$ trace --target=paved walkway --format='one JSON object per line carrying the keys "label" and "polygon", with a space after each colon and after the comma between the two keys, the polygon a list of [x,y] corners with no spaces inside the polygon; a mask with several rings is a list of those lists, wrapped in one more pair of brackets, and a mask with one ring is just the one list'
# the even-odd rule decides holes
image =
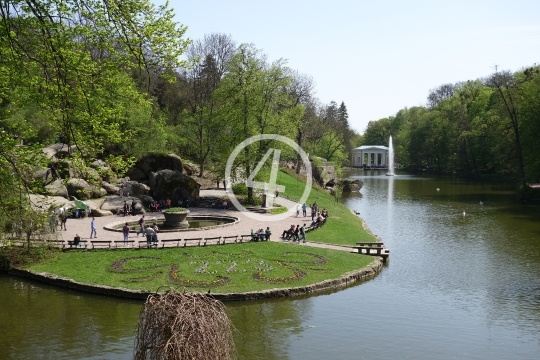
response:
{"label": "paved walkway", "polygon": [[[280,236],[284,230],[289,228],[291,224],[307,225],[311,223],[310,209],[308,209],[308,216],[303,217],[301,212],[298,218],[295,212],[283,220],[273,221],[274,215],[264,215],[270,221],[261,221],[250,218],[240,211],[224,210],[193,207],[189,209],[192,215],[226,215],[238,218],[239,222],[234,225],[205,230],[195,230],[176,232],[159,233],[159,240],[186,238],[208,238],[224,236],[249,235],[252,229],[255,231],[261,228],[265,229],[268,225],[272,232],[271,241],[282,242],[288,242],[281,239]],[[121,221],[133,222],[139,220],[142,215],[129,216],[114,215],[103,217],[96,217],[97,240],[123,241],[123,233],[104,230],[104,226],[110,223]],[[90,241],[90,231],[91,217],[82,219],[68,219],[66,225],[67,231],[59,231],[64,241],[72,240],[77,234],[84,240]],[[342,246],[309,242],[310,233],[306,233],[307,242],[299,245],[339,250],[352,252],[351,248]],[[225,194],[224,190],[202,190],[201,196],[221,196]],[[151,223],[154,219],[163,219],[163,213],[150,213],[145,214],[146,224]],[[292,207],[296,204],[286,199],[278,197],[277,202],[281,205]],[[132,232],[129,237],[130,240],[143,241],[144,237]],[[327,221],[332,221],[331,216]]]}

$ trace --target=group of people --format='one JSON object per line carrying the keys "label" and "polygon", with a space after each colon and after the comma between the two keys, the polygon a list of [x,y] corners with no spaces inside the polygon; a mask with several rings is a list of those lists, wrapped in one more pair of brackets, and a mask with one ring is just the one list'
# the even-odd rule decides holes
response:
{"label": "group of people", "polygon": [[271,232],[270,228],[268,227],[267,226],[266,230],[262,228],[259,229],[255,232],[252,228],[251,231],[251,236],[252,240],[257,241],[261,241],[266,240],[266,241],[270,240]]}
{"label": "group of people", "polygon": [[[156,222],[151,225],[146,223],[144,214],[138,221],[140,228],[137,232],[137,236],[141,235],[146,236],[147,242],[147,247],[149,248],[152,246],[157,246],[159,240],[158,238],[158,234],[160,230]],[[130,228],[127,222],[123,228],[124,242],[127,242],[129,238]]]}
{"label": "group of people", "polygon": [[55,233],[57,229],[58,224],[60,224],[60,230],[64,230],[65,231],[67,230],[66,225],[68,216],[67,211],[68,210],[62,209],[59,213],[55,212],[51,215],[50,220],[50,229],[52,233]]}
{"label": "group of people", "polygon": [[227,209],[228,204],[226,200],[219,199],[212,203],[212,208],[223,209]]}
{"label": "group of people", "polygon": [[122,209],[122,212],[123,216],[133,215],[135,214],[135,210],[137,203],[137,202],[134,198],[131,203],[132,204],[127,203],[127,201],[124,201]]}
{"label": "group of people", "polygon": [[296,225],[292,224],[289,229],[284,230],[281,237],[285,240],[289,241],[291,238],[293,243],[296,242],[300,243],[300,241],[306,242],[306,224],[302,225],[304,226]]}

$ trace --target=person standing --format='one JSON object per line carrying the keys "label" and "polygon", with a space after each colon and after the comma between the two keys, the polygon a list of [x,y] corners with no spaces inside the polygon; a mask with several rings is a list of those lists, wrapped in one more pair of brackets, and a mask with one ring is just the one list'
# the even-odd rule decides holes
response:
{"label": "person standing", "polygon": [[149,248],[152,246],[152,242],[154,233],[154,231],[150,225],[147,225],[146,229],[145,230],[146,237],[147,241],[147,248]]}
{"label": "person standing", "polygon": [[66,210],[64,210],[60,215],[61,225],[61,229],[64,228],[64,232],[65,231],[67,230],[66,226],[67,218]]}
{"label": "person standing", "polygon": [[158,243],[158,237],[159,227],[158,227],[156,222],[154,222],[152,228],[154,232],[154,233],[152,237],[152,241],[153,241],[155,246],[157,247]]}
{"label": "person standing", "polygon": [[279,195],[279,186],[276,186],[275,193],[275,194],[276,199]]}
{"label": "person standing", "polygon": [[308,216],[307,215],[307,206],[305,202],[304,202],[302,206],[303,216],[304,217]]}
{"label": "person standing", "polygon": [[127,201],[124,201],[123,208],[123,215],[124,217],[127,216],[129,209],[129,204],[128,206]]}
{"label": "person standing", "polygon": [[135,210],[137,203],[135,199],[133,199],[131,205],[131,215],[135,215]]}
{"label": "person standing", "polygon": [[299,241],[299,237],[300,227],[301,226],[297,225],[294,231],[293,236],[293,243],[297,241],[298,243]]}
{"label": "person standing", "polygon": [[124,239],[124,243],[127,244],[129,240],[129,236],[130,230],[128,223],[126,221],[125,225],[122,230]]}
{"label": "person standing", "polygon": [[143,214],[141,218],[140,217],[138,224],[139,222],[140,228],[138,232],[137,231],[137,236],[139,236],[139,233],[143,235],[145,234],[145,217]]}
{"label": "person standing", "polygon": [[91,233],[90,237],[91,239],[93,235],[96,239],[97,237],[97,233],[95,221],[95,217],[92,217],[91,226]]}
{"label": "person standing", "polygon": [[298,217],[300,213],[300,204],[297,204],[296,207],[296,217]]}
{"label": "person standing", "polygon": [[120,182],[119,187],[119,193],[120,197],[122,197],[123,199],[124,195],[124,183],[122,182]]}
{"label": "person standing", "polygon": [[300,229],[300,234],[299,243],[301,239],[302,241],[303,239],[303,243],[306,243],[306,237],[305,228],[306,224],[304,224]]}

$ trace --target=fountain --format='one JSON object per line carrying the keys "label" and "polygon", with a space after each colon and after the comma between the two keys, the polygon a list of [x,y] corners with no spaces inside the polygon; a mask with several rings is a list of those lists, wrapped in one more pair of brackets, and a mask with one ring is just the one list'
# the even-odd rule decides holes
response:
{"label": "fountain", "polygon": [[392,140],[392,136],[390,134],[389,141],[389,155],[388,172],[385,174],[388,176],[394,176],[394,153]]}

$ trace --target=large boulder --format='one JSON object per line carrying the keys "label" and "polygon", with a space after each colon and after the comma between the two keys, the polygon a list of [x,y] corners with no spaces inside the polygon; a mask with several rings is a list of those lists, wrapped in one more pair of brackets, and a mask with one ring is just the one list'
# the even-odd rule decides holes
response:
{"label": "large boulder", "polygon": [[142,158],[128,171],[127,175],[133,180],[139,181],[147,179],[151,172],[156,172],[160,170],[167,169],[183,173],[183,166],[181,158],[177,155],[173,154],[148,154]]}
{"label": "large boulder", "polygon": [[184,173],[190,176],[197,173],[199,170],[199,169],[196,165],[189,163],[183,163],[183,167]]}
{"label": "large boulder", "polygon": [[52,145],[51,145],[42,149],[46,156],[50,158],[62,158],[70,155],[77,148],[74,146],[68,147],[68,145],[66,144],[61,143],[57,143]]}
{"label": "large boulder", "polygon": [[59,178],[51,183],[45,186],[45,189],[48,195],[55,196],[61,196],[67,198],[68,196],[68,192],[67,188]]}
{"label": "large boulder", "polygon": [[190,177],[185,175],[178,171],[168,170],[160,170],[155,173],[155,186],[152,192],[153,198],[157,200],[171,198],[173,204],[177,203],[179,199],[188,200],[191,205],[199,204],[199,197],[200,185],[195,180]]}
{"label": "large boulder", "polygon": [[79,199],[88,199],[101,197],[106,195],[107,193],[105,189],[96,187],[89,184],[84,179],[76,178],[72,178],[68,180],[67,189],[69,196],[73,196]]}
{"label": "large boulder", "polygon": [[114,214],[111,211],[99,209],[91,209],[91,215],[95,217],[99,217],[110,216]]}
{"label": "large boulder", "polygon": [[34,194],[29,194],[30,203],[32,204],[32,208],[42,211],[46,211],[50,209],[55,209],[61,207],[72,207],[72,203],[67,199],[63,197],[57,196],[49,196]]}
{"label": "large boulder", "polygon": [[108,197],[107,197],[99,209],[106,211],[110,211],[113,213],[117,213],[118,211],[122,211],[124,202],[125,201],[131,206],[133,200],[135,199],[136,203],[135,208],[135,214],[145,213],[143,206],[140,200],[134,197],[121,197],[117,195],[113,195]]}
{"label": "large boulder", "polygon": [[150,189],[151,188],[146,185],[138,182],[132,181],[130,181],[130,191],[130,195],[134,196],[135,197],[140,198],[145,195],[149,194]]}
{"label": "large boulder", "polygon": [[358,191],[362,188],[364,184],[361,180],[356,179],[352,179],[346,178],[348,179],[343,179],[339,181],[339,183],[343,188],[343,192],[349,192]]}
{"label": "large boulder", "polygon": [[102,187],[106,190],[107,194],[114,195],[120,194],[119,193],[119,187],[111,184],[105,181],[102,181],[101,184]]}

